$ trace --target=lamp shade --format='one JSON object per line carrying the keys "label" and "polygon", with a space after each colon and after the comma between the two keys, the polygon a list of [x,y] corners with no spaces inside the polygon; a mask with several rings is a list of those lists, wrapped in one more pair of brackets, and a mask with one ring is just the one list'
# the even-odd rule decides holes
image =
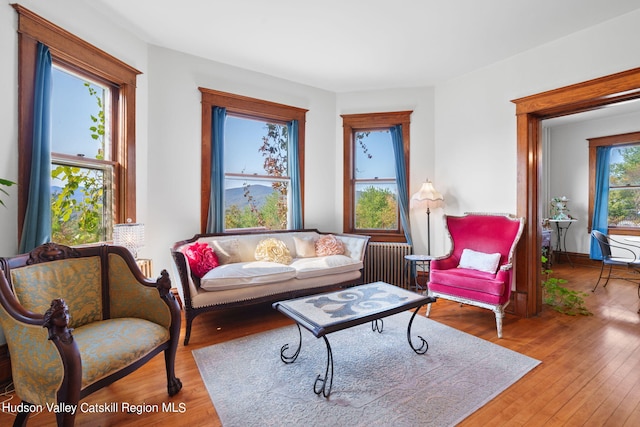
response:
{"label": "lamp shade", "polygon": [[411,200],[411,207],[417,208],[426,207],[427,209],[432,208],[440,207],[443,203],[444,199],[441,193],[438,192],[434,187],[431,181],[428,180],[424,183],[423,183],[419,191],[412,195]]}
{"label": "lamp shade", "polygon": [[137,259],[137,250],[144,245],[144,224],[140,223],[125,223],[123,224],[118,224],[114,225],[113,238],[114,245],[126,247],[133,255]]}

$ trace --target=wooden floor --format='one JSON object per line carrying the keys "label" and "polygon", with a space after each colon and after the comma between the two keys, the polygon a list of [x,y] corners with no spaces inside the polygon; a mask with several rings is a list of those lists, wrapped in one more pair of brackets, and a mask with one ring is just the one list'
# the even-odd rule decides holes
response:
{"label": "wooden floor", "polygon": [[[463,422],[462,426],[492,425],[525,426],[636,426],[640,425],[640,334],[639,301],[636,286],[628,282],[616,281],[586,297],[587,305],[594,315],[573,317],[557,313],[546,307],[539,317],[523,319],[507,315],[504,322],[504,338],[497,340],[493,313],[489,311],[440,300],[433,306],[431,318],[437,321],[540,360],[542,364]],[[86,398],[87,404],[107,404],[113,402],[162,406],[162,402],[175,402],[176,412],[136,413],[80,413],[76,419],[76,426],[220,426],[218,417],[199,374],[191,353],[194,349],[289,324],[288,320],[267,305],[249,310],[206,314],[195,319],[191,342],[186,348],[180,343],[176,370],[184,385],[182,391],[171,399],[167,396],[163,356],[157,356],[152,362],[120,381]],[[590,291],[600,269],[554,265],[555,275],[569,280],[568,287]],[[46,426],[54,424],[54,415],[42,412],[30,418],[29,426]],[[0,412],[0,425],[10,425],[13,421],[13,415]],[[15,396],[11,403],[18,403]]]}

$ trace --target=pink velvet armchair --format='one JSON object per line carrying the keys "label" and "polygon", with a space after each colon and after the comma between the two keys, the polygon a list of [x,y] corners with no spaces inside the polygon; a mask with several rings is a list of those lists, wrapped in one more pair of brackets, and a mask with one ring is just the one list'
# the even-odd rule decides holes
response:
{"label": "pink velvet armchair", "polygon": [[[462,216],[445,216],[445,227],[451,241],[450,253],[444,257],[433,260],[430,264],[430,275],[428,286],[429,295],[493,310],[495,314],[498,338],[502,338],[502,322],[505,307],[509,304],[512,285],[513,268],[512,261],[515,249],[524,227],[524,219],[504,214],[466,214]],[[431,304],[427,309],[427,316],[430,315]]]}

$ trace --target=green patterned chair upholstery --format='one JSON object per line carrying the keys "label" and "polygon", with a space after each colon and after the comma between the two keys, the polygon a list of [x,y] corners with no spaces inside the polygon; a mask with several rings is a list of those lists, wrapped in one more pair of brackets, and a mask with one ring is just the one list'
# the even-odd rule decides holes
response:
{"label": "green patterned chair upholstery", "polygon": [[[156,282],[144,278],[130,252],[124,248],[106,245],[82,248],[72,248],[48,242],[27,254],[0,259],[0,320],[8,345],[16,393],[27,408],[62,403],[77,406],[80,399],[134,371],[159,353],[164,351],[169,395],[174,396],[183,386],[175,376],[174,365],[180,330],[181,319],[178,304],[170,290],[171,285],[167,272],[163,271]],[[75,412],[56,413],[58,426],[70,426],[74,424]],[[30,413],[26,410],[17,414],[14,426],[25,426]]]}

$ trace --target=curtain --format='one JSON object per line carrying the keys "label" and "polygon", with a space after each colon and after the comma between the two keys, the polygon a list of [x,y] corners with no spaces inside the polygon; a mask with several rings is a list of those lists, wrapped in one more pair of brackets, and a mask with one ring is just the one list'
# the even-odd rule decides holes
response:
{"label": "curtain", "polygon": [[301,184],[298,142],[298,120],[292,120],[287,124],[288,144],[288,163],[289,173],[291,180],[291,228],[294,229],[303,229],[303,226],[301,192]]}
{"label": "curtain", "polygon": [[51,129],[52,63],[50,51],[46,45],[38,43],[36,60],[33,111],[32,157],[26,209],[19,249],[20,253],[27,253],[39,245],[50,241],[51,237]]}
{"label": "curtain", "polygon": [[[595,193],[594,208],[592,224],[592,230],[597,230],[607,235],[608,223],[609,178],[610,173],[609,169],[611,150],[612,146],[602,146],[596,148],[596,174]],[[590,259],[602,260],[602,254],[598,245],[592,236],[590,247]]]}
{"label": "curtain", "polygon": [[220,107],[214,107],[212,110],[212,123],[211,176],[211,188],[207,226],[207,232],[212,233],[220,233],[224,231],[224,184],[225,179],[224,174],[224,128],[226,116],[226,108]]}
{"label": "curtain", "polygon": [[409,218],[409,209],[408,186],[406,172],[406,167],[405,163],[402,125],[394,125],[390,130],[394,154],[396,176],[398,199],[398,203],[401,223],[403,228],[406,240],[409,245],[413,246],[412,242]]}

